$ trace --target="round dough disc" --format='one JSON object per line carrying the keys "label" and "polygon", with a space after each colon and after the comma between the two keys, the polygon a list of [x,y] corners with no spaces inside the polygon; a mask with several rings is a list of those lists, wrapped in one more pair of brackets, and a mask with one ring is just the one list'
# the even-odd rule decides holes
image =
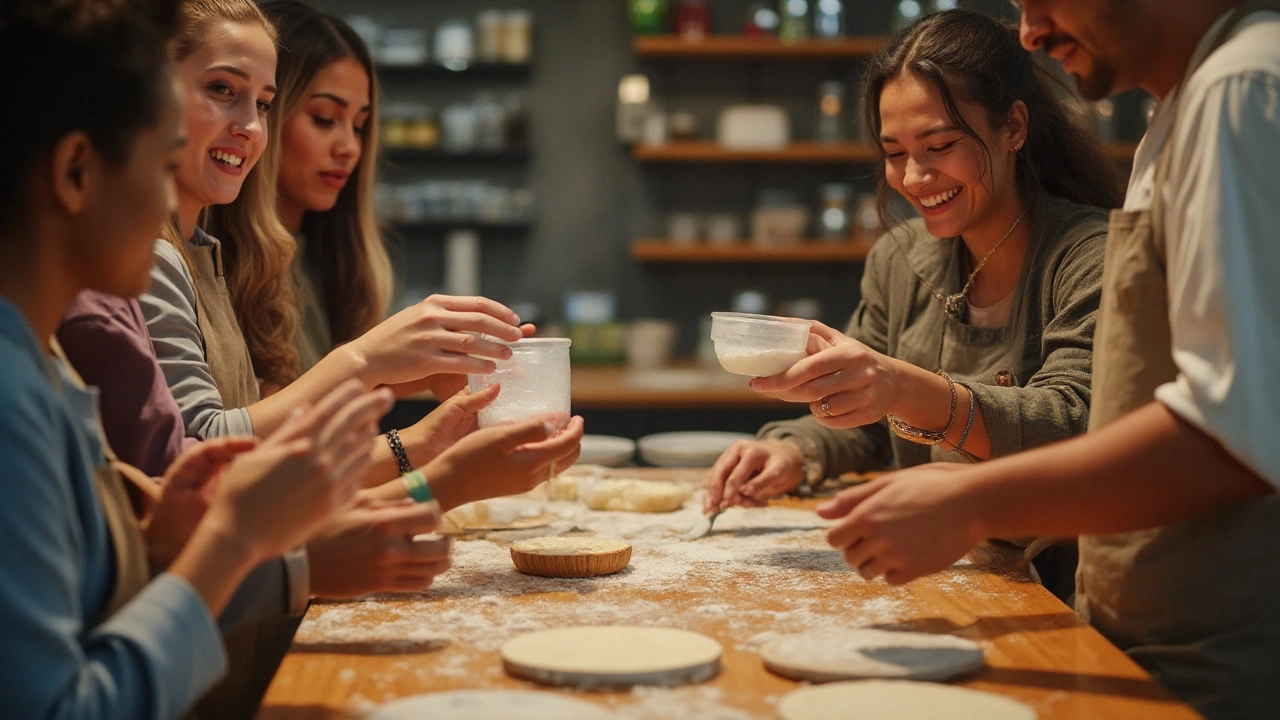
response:
{"label": "round dough disc", "polygon": [[425,718],[447,718],[451,720],[610,720],[615,717],[613,713],[596,704],[546,692],[515,690],[463,690],[425,694],[400,700],[382,706],[367,716],[366,720],[421,720]]}
{"label": "round dough disc", "polygon": [[631,555],[631,545],[621,540],[595,537],[561,537],[551,536],[518,541],[510,546],[511,557],[517,569],[526,574],[554,577],[592,577],[619,572],[628,565]]}
{"label": "round dough disc", "polygon": [[677,685],[701,682],[716,676],[720,668],[721,646],[715,641],[701,634],[676,629],[620,626],[586,626],[543,631],[520,636],[507,642],[501,650],[505,670],[511,675],[550,685],[569,686],[587,689],[613,689],[641,685]]}
{"label": "round dough disc", "polygon": [[928,680],[944,680],[980,670],[985,660],[981,647],[972,641],[950,635],[865,629],[822,631],[780,636],[761,647],[761,656],[767,669],[782,676],[801,681],[822,682],[863,678],[886,678]]}
{"label": "round dough disc", "polygon": [[934,720],[1036,720],[1037,714],[1031,707],[1006,697],[981,691],[930,683],[894,680],[869,680],[837,683],[797,690],[784,696],[778,704],[778,713],[781,720],[844,720],[855,715],[860,720],[915,720],[919,718]]}
{"label": "round dough disc", "polygon": [[608,479],[595,481],[588,488],[579,487],[579,497],[593,510],[658,513],[675,511],[680,508],[689,495],[689,490],[673,482],[632,479]]}

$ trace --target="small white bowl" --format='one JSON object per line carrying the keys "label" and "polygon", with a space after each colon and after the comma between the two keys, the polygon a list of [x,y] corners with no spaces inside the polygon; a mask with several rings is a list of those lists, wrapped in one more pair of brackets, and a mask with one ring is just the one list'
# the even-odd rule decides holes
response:
{"label": "small white bowl", "polygon": [[713,311],[711,336],[717,357],[725,370],[731,373],[755,377],[766,377],[783,372],[808,355],[806,351],[811,324],[806,320],[773,316]]}

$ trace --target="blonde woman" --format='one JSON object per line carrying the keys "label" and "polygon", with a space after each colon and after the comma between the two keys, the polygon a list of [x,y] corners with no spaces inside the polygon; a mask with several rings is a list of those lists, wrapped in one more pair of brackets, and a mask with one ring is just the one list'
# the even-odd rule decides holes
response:
{"label": "blonde woman", "polygon": [[[510,341],[523,336],[514,312],[485,298],[429,297],[326,355],[316,366],[295,379],[297,356],[293,345],[296,311],[287,271],[294,241],[276,217],[269,120],[276,93],[274,28],[250,0],[195,0],[187,4],[188,24],[176,47],[179,79],[186,95],[188,140],[178,177],[178,213],[157,249],[150,291],[140,300],[156,354],[192,437],[271,433],[299,403],[308,402],[346,378],[356,377],[368,387],[416,382],[430,375],[492,372],[491,358],[509,357],[508,347],[470,335],[477,332]],[[377,448],[370,484],[396,477],[398,469],[425,464],[442,444],[431,440],[433,427],[452,424],[446,417],[440,423],[420,422],[399,458],[389,444]],[[544,449],[547,463],[577,451],[578,423]],[[259,391],[258,380],[277,391],[264,398]],[[464,398],[466,403],[483,404],[491,397]],[[451,488],[440,488],[443,501]]]}

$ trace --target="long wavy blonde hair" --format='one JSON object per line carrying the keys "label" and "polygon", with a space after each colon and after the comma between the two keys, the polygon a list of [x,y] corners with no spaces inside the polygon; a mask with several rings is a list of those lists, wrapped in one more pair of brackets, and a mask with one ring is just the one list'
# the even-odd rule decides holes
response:
{"label": "long wavy blonde hair", "polygon": [[[385,242],[374,213],[374,190],[378,160],[378,84],[370,54],[360,37],[340,19],[317,11],[295,0],[277,0],[263,4],[262,9],[278,30],[277,105],[281,126],[300,106],[317,74],[334,61],[350,58],[362,65],[370,82],[370,110],[361,139],[361,155],[350,182],[340,192],[335,206],[327,212],[305,212],[302,224],[306,267],[319,279],[319,290],[335,345],[357,338],[383,319],[390,304],[395,281]],[[283,150],[282,143],[267,151],[279,157]]]}
{"label": "long wavy blonde hair", "polygon": [[[298,376],[299,356],[293,341],[299,319],[289,269],[297,245],[278,217],[275,199],[278,155],[271,150],[279,144],[278,114],[274,108],[267,116],[268,146],[261,159],[247,175],[237,199],[231,204],[205,208],[198,224],[221,242],[229,294],[257,376],[268,386],[278,388],[290,383]],[[183,5],[184,28],[175,44],[174,57],[179,63],[200,46],[212,25],[224,22],[263,28],[275,43],[275,28],[252,0],[188,0]],[[187,258],[187,238],[181,238],[175,221],[165,228],[164,237]]]}

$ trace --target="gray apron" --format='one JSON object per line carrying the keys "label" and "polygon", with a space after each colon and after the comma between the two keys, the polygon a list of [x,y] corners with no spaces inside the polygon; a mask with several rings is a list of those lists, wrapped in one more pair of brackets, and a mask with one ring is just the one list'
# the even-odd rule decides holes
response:
{"label": "gray apron", "polygon": [[[259,400],[259,387],[253,370],[251,357],[238,323],[226,283],[219,244],[188,248],[196,299],[198,325],[203,339],[206,359],[225,408],[246,407]],[[227,676],[198,703],[195,714],[202,720],[235,720],[252,718],[302,619],[282,615],[224,634],[229,662]]]}
{"label": "gray apron", "polygon": [[[1178,696],[1212,718],[1275,718],[1280,711],[1280,503],[1260,499],[1241,502],[1180,524],[1138,532],[1080,538],[1080,563],[1077,579],[1077,609],[1083,617]],[[1167,140],[1157,160],[1153,201],[1150,211],[1113,211],[1107,247],[1100,318],[1094,348],[1094,371],[1090,431],[1152,401],[1156,387],[1176,378],[1168,316],[1163,190],[1170,172],[1172,143]],[[1223,43],[1245,14],[1262,9],[1280,9],[1280,0],[1246,1],[1225,24],[1206,56]],[[1187,79],[1199,66],[1188,68]]]}

